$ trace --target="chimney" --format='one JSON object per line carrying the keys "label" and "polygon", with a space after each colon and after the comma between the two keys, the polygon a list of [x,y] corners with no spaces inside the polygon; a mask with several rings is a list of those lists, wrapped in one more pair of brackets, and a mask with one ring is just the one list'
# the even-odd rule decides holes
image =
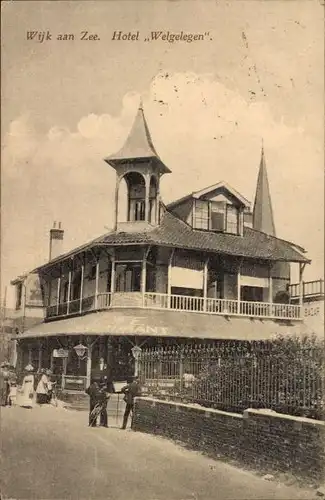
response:
{"label": "chimney", "polygon": [[58,227],[56,224],[56,220],[55,222],[54,220],[53,227],[50,231],[49,257],[50,261],[63,253],[63,241],[64,231],[61,227],[61,222],[58,222]]}

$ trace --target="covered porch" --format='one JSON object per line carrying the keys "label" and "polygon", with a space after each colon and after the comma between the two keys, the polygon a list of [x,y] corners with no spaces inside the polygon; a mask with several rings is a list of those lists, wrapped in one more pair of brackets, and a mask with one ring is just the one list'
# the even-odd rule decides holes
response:
{"label": "covered porch", "polygon": [[[155,310],[143,310],[135,308],[103,310],[96,313],[40,324],[18,336],[18,370],[22,370],[26,364],[31,363],[36,371],[42,368],[50,368],[59,379],[62,390],[83,390],[90,381],[91,377],[106,377],[113,381],[123,380],[137,372],[136,358],[132,352],[133,347],[147,348],[171,345],[213,343],[216,339],[235,340],[269,340],[280,334],[286,335],[290,334],[301,335],[300,323],[287,321],[278,321],[245,317],[201,314],[197,315],[187,311]],[[78,357],[76,346],[83,352]]]}

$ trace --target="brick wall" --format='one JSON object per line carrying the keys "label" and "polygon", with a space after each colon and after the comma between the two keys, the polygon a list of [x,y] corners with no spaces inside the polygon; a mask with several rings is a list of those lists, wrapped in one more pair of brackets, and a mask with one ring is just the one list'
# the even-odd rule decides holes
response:
{"label": "brick wall", "polygon": [[212,409],[203,408],[197,405],[188,405],[149,398],[137,398],[132,426],[135,431],[148,432],[169,438],[183,443],[193,449],[204,452],[214,457],[234,460],[244,466],[267,472],[280,472],[289,473],[299,477],[319,482],[324,480],[324,473],[325,453],[324,449],[325,437],[325,422],[279,414],[265,410],[245,410],[243,415],[230,413]]}

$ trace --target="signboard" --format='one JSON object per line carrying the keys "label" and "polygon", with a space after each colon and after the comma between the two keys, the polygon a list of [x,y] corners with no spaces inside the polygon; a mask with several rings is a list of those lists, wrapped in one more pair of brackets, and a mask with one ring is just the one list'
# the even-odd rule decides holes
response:
{"label": "signboard", "polygon": [[64,376],[64,389],[66,390],[81,391],[85,391],[86,387],[86,377],[85,377]]}
{"label": "signboard", "polygon": [[26,307],[30,306],[39,307],[43,307],[43,295],[39,277],[37,273],[30,273],[26,279],[25,283],[26,291],[25,289],[26,297]]}
{"label": "signboard", "polygon": [[68,358],[68,350],[64,349],[60,348],[62,349],[54,349],[53,352],[53,357],[56,358]]}
{"label": "signboard", "polygon": [[324,300],[319,300],[317,301],[312,301],[308,303],[304,303],[302,307],[303,319],[304,328],[303,329],[309,333],[313,333],[320,336],[324,337]]}
{"label": "signboard", "polygon": [[122,388],[127,385],[127,381],[120,381],[116,382],[113,382],[114,392],[119,393],[120,393]]}

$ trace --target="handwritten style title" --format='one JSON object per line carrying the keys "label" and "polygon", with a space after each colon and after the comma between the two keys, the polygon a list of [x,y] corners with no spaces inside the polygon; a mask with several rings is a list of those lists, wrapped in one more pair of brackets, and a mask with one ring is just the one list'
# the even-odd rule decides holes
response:
{"label": "handwritten style title", "polygon": [[[212,40],[209,32],[201,33],[195,33],[180,31],[181,32],[161,31],[152,31],[144,36],[141,35],[139,31],[131,31],[127,32],[121,31],[114,31],[111,37],[111,41],[130,42],[139,42],[137,41],[152,42],[159,41],[171,43],[180,42],[192,43],[197,41]],[[48,30],[43,31],[35,30],[26,32],[26,40],[41,43],[55,41],[64,41],[68,42],[80,40],[81,41],[100,41],[101,39],[98,33],[91,33],[86,30],[82,31],[77,34],[73,33],[59,33],[55,34]]]}

